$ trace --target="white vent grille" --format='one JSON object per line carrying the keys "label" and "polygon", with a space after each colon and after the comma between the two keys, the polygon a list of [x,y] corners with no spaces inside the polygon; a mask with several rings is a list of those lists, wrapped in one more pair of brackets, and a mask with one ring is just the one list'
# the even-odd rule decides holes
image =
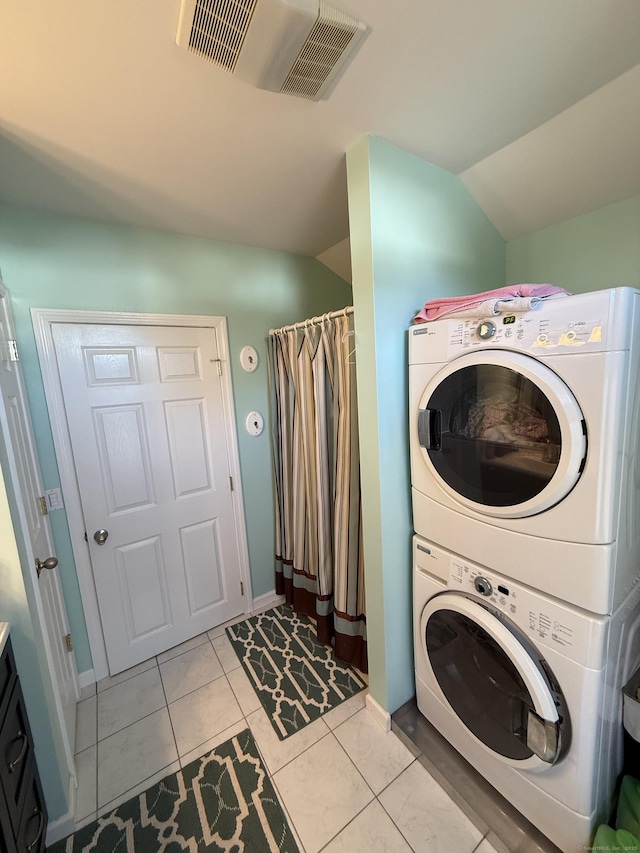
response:
{"label": "white vent grille", "polygon": [[364,25],[323,0],[320,0],[318,18],[281,88],[281,92],[309,99],[318,98],[324,85],[343,58],[345,52],[356,35],[362,32]]}
{"label": "white vent grille", "polygon": [[313,100],[327,96],[341,72],[368,31],[366,26],[323,0],[181,0],[176,42],[181,47],[251,84],[260,88]]}
{"label": "white vent grille", "polygon": [[256,5],[259,0],[196,0],[188,43],[189,50],[230,72],[233,72]]}

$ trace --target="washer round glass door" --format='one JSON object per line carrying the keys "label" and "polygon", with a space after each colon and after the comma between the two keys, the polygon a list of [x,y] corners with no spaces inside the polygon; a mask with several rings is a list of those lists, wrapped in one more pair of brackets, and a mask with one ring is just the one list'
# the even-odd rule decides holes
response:
{"label": "washer round glass door", "polygon": [[419,404],[417,431],[423,461],[441,487],[458,502],[485,515],[516,518],[537,514],[556,504],[570,492],[578,480],[585,462],[587,445],[586,428],[581,409],[568,387],[552,370],[529,356],[502,351],[480,351],[457,358],[440,371],[427,386]]}
{"label": "washer round glass door", "polygon": [[557,705],[564,705],[558,685],[552,683],[540,662],[541,658],[527,642],[507,627],[504,621],[480,604],[459,593],[445,592],[434,597],[425,605],[421,618],[422,651],[425,655],[433,678],[432,685],[468,730],[488,748],[510,762],[525,762],[529,765],[555,762],[560,757],[564,736]]}

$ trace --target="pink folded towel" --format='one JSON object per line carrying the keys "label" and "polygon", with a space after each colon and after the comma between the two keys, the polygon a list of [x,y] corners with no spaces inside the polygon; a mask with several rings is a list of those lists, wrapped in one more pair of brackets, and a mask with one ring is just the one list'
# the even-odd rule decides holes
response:
{"label": "pink folded towel", "polygon": [[450,314],[462,314],[466,311],[476,308],[482,303],[493,300],[498,301],[502,304],[519,297],[538,298],[536,299],[560,295],[570,295],[565,289],[548,284],[517,284],[503,287],[493,290],[471,295],[434,299],[426,302],[423,309],[417,313],[413,320],[414,323],[422,323],[431,321]]}

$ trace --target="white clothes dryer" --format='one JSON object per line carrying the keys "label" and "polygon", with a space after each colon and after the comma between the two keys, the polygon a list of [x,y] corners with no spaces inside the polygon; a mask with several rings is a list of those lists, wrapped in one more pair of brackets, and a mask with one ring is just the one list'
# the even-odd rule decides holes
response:
{"label": "white clothes dryer", "polygon": [[413,326],[409,332],[410,435],[414,529],[418,533],[544,591],[596,613],[610,614],[637,581],[640,568],[640,290],[620,288],[547,300],[534,310],[482,320],[453,318]]}
{"label": "white clothes dryer", "polygon": [[587,850],[597,825],[610,820],[615,787],[623,762],[622,686],[640,660],[640,584],[612,617],[593,615],[562,603],[416,536],[414,540],[414,633],[417,704],[420,711],[489,782],[563,851]]}

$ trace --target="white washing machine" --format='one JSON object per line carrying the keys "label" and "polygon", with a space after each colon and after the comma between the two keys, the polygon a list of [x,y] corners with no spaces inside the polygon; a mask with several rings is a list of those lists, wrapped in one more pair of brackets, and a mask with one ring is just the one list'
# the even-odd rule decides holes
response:
{"label": "white washing machine", "polygon": [[595,613],[610,614],[639,578],[640,557],[640,291],[627,287],[543,301],[536,310],[482,320],[451,318],[414,326],[409,331],[410,431],[414,531],[512,577]]}
{"label": "white washing machine", "polygon": [[414,540],[414,632],[417,703],[421,712],[490,783],[563,851],[587,850],[597,825],[610,819],[616,782],[622,767],[623,726],[621,688],[640,660],[640,584],[613,616],[596,616],[562,603],[416,536]]}

